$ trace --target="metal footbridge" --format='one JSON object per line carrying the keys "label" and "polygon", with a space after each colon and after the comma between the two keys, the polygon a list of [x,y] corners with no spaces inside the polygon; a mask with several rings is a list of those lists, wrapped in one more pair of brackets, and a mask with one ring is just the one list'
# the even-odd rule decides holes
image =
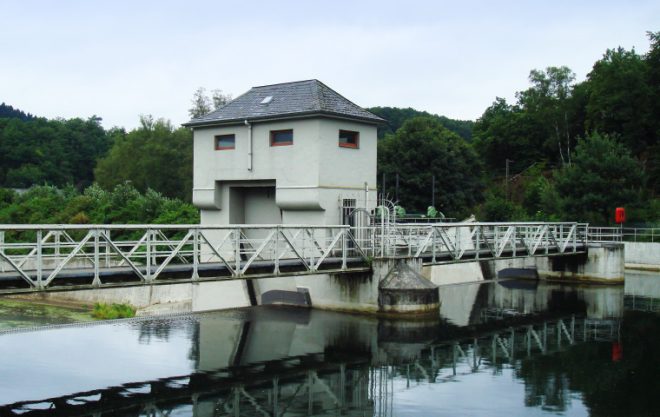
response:
{"label": "metal footbridge", "polygon": [[258,225],[208,226],[192,225],[0,225],[0,294],[84,289],[119,286],[149,285],[303,275],[349,273],[369,273],[373,259],[416,258],[428,265],[533,256],[548,256],[586,252],[588,241],[588,226],[580,223],[467,223],[404,224],[400,223],[360,226]]}

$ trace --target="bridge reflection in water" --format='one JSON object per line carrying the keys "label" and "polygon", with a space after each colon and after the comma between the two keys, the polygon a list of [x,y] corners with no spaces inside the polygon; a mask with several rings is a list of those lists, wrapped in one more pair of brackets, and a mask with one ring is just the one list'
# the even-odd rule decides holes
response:
{"label": "bridge reflection in water", "polygon": [[[449,286],[443,297],[443,316],[430,320],[401,321],[312,310],[269,307],[259,307],[236,311],[95,325],[0,334],[0,371],[3,375],[0,396],[0,416],[23,415],[103,416],[108,415],[154,416],[167,415],[222,416],[297,416],[302,415],[395,416],[394,394],[422,385],[456,381],[473,374],[497,374],[508,367],[523,375],[529,370],[525,363],[540,363],[588,344],[612,346],[613,353],[620,346],[624,288],[583,289],[505,280],[495,284]],[[561,407],[567,399],[568,382],[545,382],[525,389],[525,404],[532,407],[541,395],[545,406]],[[42,358],[19,353],[17,346],[42,346]],[[33,359],[12,368],[10,351],[19,359]],[[63,384],[51,384],[59,378]],[[12,388],[4,385],[11,379]]]}

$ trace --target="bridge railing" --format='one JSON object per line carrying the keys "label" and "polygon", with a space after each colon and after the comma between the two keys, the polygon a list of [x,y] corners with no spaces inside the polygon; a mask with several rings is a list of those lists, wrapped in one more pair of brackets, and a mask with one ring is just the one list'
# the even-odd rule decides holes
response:
{"label": "bridge railing", "polygon": [[313,273],[323,270],[346,270],[350,261],[363,261],[366,256],[354,240],[348,226],[246,225],[226,226],[174,225],[0,225],[0,282],[4,276],[18,276],[28,288],[46,289],[58,285],[69,285],[76,276],[88,276],[92,287],[104,285],[104,276],[130,275],[134,279],[143,283],[155,283],[162,275],[169,274],[185,279],[197,279],[206,273],[231,278],[279,275],[284,270],[290,273]]}
{"label": "bridge railing", "polygon": [[597,242],[660,242],[660,228],[650,228],[612,227],[589,227],[588,231],[590,240]]}
{"label": "bridge railing", "polygon": [[571,222],[556,223],[538,222],[500,223],[469,222],[465,223],[445,223],[376,225],[355,230],[353,233],[364,252],[373,257],[419,257],[428,258],[434,263],[451,262],[495,258],[538,255],[582,251],[588,242],[588,224]]}

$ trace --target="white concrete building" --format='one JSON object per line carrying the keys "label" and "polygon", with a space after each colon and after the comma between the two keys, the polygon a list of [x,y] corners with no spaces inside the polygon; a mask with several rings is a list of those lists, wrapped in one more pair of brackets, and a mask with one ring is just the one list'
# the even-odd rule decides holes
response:
{"label": "white concrete building", "polygon": [[377,141],[376,128],[383,120],[351,102],[316,79],[256,87],[215,111],[186,123],[194,131],[194,177],[193,202],[201,211],[202,224],[344,224],[341,207],[347,205],[372,209],[376,200],[376,157]]}
{"label": "white concrete building", "polygon": [[[377,156],[377,126],[386,121],[357,106],[316,79],[255,87],[222,107],[185,125],[194,129],[194,155],[193,203],[201,210],[201,224],[207,225],[250,224],[288,224],[337,225],[350,223],[346,215],[353,210],[344,207],[372,209],[376,206]],[[342,308],[353,305],[344,293],[345,289],[327,274],[315,276],[276,278],[242,281],[207,283],[203,293],[209,298],[209,308],[229,308],[269,302],[304,303],[329,308]],[[244,232],[250,238],[256,238],[260,231],[252,230]],[[219,233],[213,238],[221,242],[224,236]]]}

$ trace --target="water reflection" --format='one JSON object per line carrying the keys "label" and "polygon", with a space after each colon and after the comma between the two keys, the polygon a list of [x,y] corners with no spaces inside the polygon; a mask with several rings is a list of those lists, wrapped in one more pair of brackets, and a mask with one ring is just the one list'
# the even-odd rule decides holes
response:
{"label": "water reflection", "polygon": [[[635,410],[638,415],[654,415],[660,408],[649,399],[658,387],[653,374],[660,366],[654,355],[659,347],[660,323],[656,314],[628,311],[629,298],[654,295],[639,288],[654,280],[657,289],[660,275],[629,279],[624,287],[575,287],[524,281],[502,281],[494,284],[443,286],[441,316],[429,320],[392,320],[312,310],[264,307],[210,314],[0,335],[0,405],[0,415],[86,415],[303,416],[493,415],[495,409],[499,415],[610,415]],[[627,398],[635,398],[638,404],[630,405]]]}

